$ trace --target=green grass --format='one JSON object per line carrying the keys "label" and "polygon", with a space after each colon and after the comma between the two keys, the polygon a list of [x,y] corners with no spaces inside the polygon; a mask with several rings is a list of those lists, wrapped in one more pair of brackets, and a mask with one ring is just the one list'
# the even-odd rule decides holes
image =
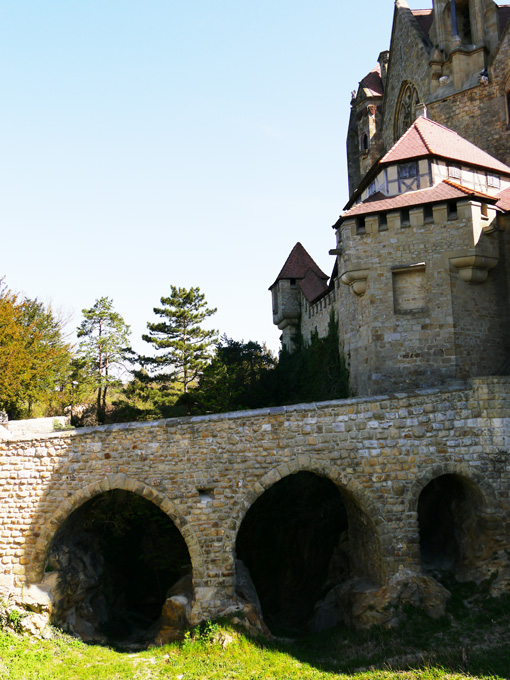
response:
{"label": "green grass", "polygon": [[494,599],[481,595],[469,586],[454,586],[447,616],[435,622],[419,611],[409,609],[406,622],[396,629],[388,630],[377,628],[361,632],[342,628],[293,641],[253,640],[223,621],[207,625],[187,634],[183,642],[135,653],[123,652],[83,643],[60,633],[54,640],[42,641],[20,636],[11,631],[0,632],[0,679],[5,680],[113,680],[120,679],[153,680],[161,678],[185,680],[336,680],[457,680],[471,678],[482,680],[510,680],[510,597]]}

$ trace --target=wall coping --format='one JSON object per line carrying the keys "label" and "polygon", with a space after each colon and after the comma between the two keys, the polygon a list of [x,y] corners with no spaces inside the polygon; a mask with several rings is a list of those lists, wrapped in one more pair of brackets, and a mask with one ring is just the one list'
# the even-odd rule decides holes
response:
{"label": "wall coping", "polygon": [[90,434],[163,427],[169,428],[181,425],[190,425],[208,422],[216,422],[273,416],[302,412],[313,412],[334,407],[340,407],[389,401],[393,400],[402,401],[415,397],[431,395],[455,393],[474,389],[477,385],[491,384],[510,384],[510,377],[489,376],[491,377],[472,378],[468,381],[456,381],[435,387],[402,390],[379,395],[375,395],[317,402],[304,403],[257,409],[205,415],[179,417],[149,421],[119,423],[97,426],[80,428],[68,431],[60,431],[32,436],[23,435],[13,436],[3,441],[7,444],[11,442],[36,441],[56,439],[66,439]]}

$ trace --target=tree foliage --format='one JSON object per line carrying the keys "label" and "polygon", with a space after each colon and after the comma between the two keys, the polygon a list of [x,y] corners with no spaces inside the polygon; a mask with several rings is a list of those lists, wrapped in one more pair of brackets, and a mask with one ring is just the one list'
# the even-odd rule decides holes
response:
{"label": "tree foliage", "polygon": [[53,314],[51,308],[47,308],[36,299],[23,298],[2,286],[0,293],[0,409],[5,410],[11,418],[30,414],[33,404],[61,385],[64,379],[71,360],[70,347],[63,338],[62,322]]}
{"label": "tree foliage", "polygon": [[205,413],[210,412],[223,412],[235,410],[257,408],[270,398],[267,388],[267,375],[275,366],[275,359],[265,346],[253,341],[246,342],[234,340],[223,335],[217,345],[212,361],[204,370],[199,380],[198,386],[192,391],[193,410]]}
{"label": "tree foliage", "polygon": [[84,318],[77,330],[77,336],[83,339],[79,347],[80,355],[85,361],[94,389],[97,390],[96,409],[98,422],[104,422],[105,416],[107,391],[111,386],[119,384],[118,369],[122,367],[127,355],[130,351],[128,346],[130,333],[130,328],[125,322],[121,315],[113,310],[113,301],[107,297],[98,298],[91,308],[82,310]]}
{"label": "tree foliage", "polygon": [[182,392],[187,393],[190,387],[202,372],[210,360],[210,349],[216,336],[216,331],[203,329],[201,324],[217,310],[208,308],[205,298],[198,287],[187,289],[171,285],[171,296],[160,298],[161,306],[153,309],[154,313],[161,318],[161,321],[146,323],[149,333],[142,336],[143,340],[151,344],[158,353],[156,357],[144,357],[140,362],[153,373],[159,372],[162,380],[181,386]]}

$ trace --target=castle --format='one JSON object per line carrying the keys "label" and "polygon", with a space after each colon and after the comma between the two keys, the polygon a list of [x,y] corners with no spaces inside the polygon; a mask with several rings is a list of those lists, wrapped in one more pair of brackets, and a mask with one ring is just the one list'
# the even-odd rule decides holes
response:
{"label": "castle", "polygon": [[299,331],[306,341],[314,331],[324,337],[332,311],[339,322],[340,346],[349,370],[352,393],[360,395],[378,394],[402,388],[435,385],[470,377],[500,374],[508,370],[510,333],[510,5],[498,5],[491,0],[433,0],[433,9],[411,10],[404,0],[396,0],[390,48],[379,55],[377,66],[360,81],[357,92],[353,92],[347,139],[347,155],[350,198],[334,227],[336,233],[335,264],[330,278],[320,269],[300,243],[296,244],[271,288],[274,322],[282,332],[282,345],[292,350],[294,335]]}

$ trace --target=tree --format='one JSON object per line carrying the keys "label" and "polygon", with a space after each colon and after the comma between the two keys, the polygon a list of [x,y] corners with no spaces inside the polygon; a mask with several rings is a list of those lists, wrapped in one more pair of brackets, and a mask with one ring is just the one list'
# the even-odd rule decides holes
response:
{"label": "tree", "polygon": [[201,413],[222,412],[261,407],[266,405],[271,396],[266,390],[264,379],[274,367],[276,361],[266,347],[256,342],[251,341],[247,342],[234,340],[223,335],[217,345],[213,359],[200,376],[198,386],[193,390],[194,410]]}
{"label": "tree", "polygon": [[70,346],[63,340],[62,323],[52,312],[36,299],[23,298],[9,290],[0,282],[0,409],[7,411],[10,417],[18,417],[24,413],[30,414],[33,404],[61,385],[71,360]]}
{"label": "tree", "polygon": [[86,362],[93,380],[94,387],[97,391],[97,399],[96,414],[99,422],[104,422],[106,407],[106,397],[109,387],[119,384],[118,375],[118,370],[123,364],[129,351],[128,345],[130,332],[130,328],[124,321],[121,315],[113,310],[113,301],[107,297],[100,297],[91,308],[82,310],[84,318],[77,330],[78,338],[84,338],[79,347],[79,352]]}
{"label": "tree", "polygon": [[162,306],[152,309],[163,321],[146,323],[149,333],[142,336],[143,340],[151,344],[160,353],[158,357],[141,357],[141,363],[153,370],[163,369],[163,379],[180,384],[185,395],[189,390],[190,386],[202,372],[210,359],[210,350],[216,336],[216,331],[203,329],[201,325],[203,321],[215,313],[217,309],[209,309],[203,295],[198,287],[188,289],[171,286],[171,297],[162,297],[160,301]]}

